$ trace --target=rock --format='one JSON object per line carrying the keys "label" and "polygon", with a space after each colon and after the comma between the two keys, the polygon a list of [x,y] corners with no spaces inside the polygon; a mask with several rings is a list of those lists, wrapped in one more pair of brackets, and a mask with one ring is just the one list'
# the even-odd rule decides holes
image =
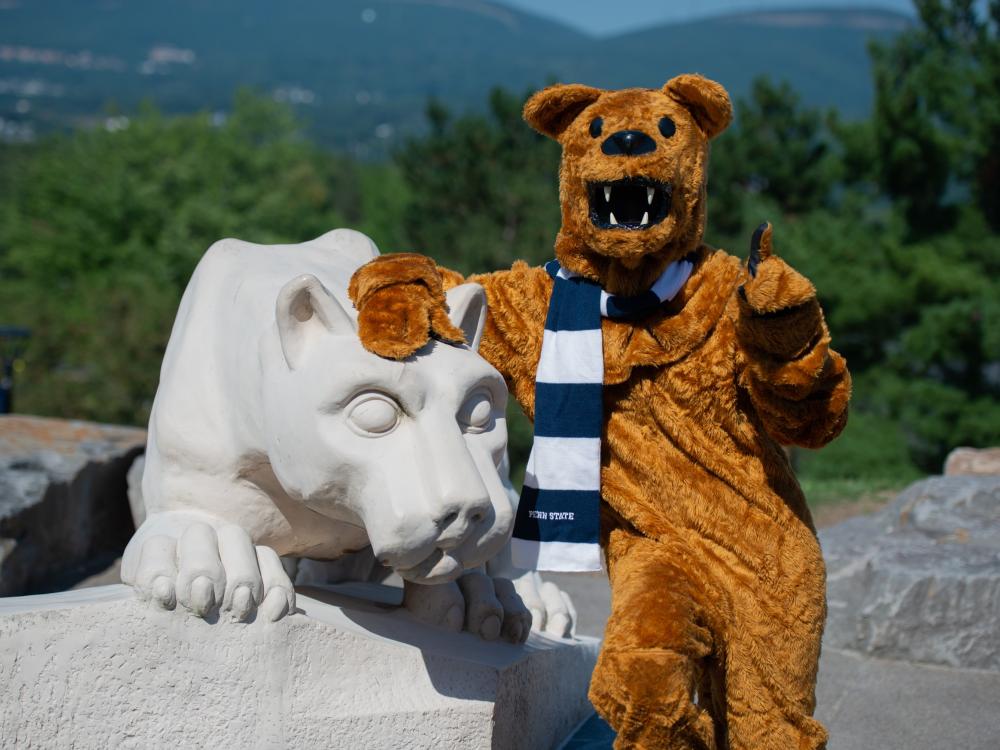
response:
{"label": "rock", "polygon": [[215,622],[158,610],[135,598],[130,589],[121,585],[0,601],[0,726],[4,745],[55,748],[86,747],[237,747],[471,749],[556,747],[591,710],[585,694],[599,643],[593,639],[558,639],[532,634],[526,644],[487,643],[470,634],[453,633],[419,623],[405,611],[350,597],[336,589],[300,589],[296,602],[301,611],[278,622]]}
{"label": "rock", "polygon": [[144,430],[82,422],[19,416],[0,416],[0,596],[61,589],[110,563],[123,549],[133,531],[126,495],[126,472],[145,445]]}
{"label": "rock", "polygon": [[1000,476],[1000,447],[981,449],[959,447],[950,452],[946,460],[943,472],[945,476],[960,475],[989,475]]}
{"label": "rock", "polygon": [[932,477],[913,484],[887,507],[875,515],[851,519],[819,533],[828,567],[828,615],[824,645],[847,649],[883,658],[1000,671],[1000,477],[972,476]]}

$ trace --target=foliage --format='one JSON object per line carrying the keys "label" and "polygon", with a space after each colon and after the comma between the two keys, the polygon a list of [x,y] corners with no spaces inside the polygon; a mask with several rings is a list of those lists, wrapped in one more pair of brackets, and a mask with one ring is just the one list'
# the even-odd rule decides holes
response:
{"label": "foliage", "polygon": [[958,207],[969,192],[993,230],[1000,230],[1000,79],[1000,1],[991,0],[986,13],[981,12],[982,3],[972,0],[915,0],[920,24],[890,42],[872,45],[876,94],[874,132],[880,155],[878,177],[888,195],[902,204],[913,233],[928,236],[953,225]]}
{"label": "foliage", "polygon": [[737,99],[735,106],[736,126],[721,135],[713,145],[711,164],[711,212],[714,230],[726,233],[740,229],[740,198],[748,193],[761,195],[775,202],[783,213],[794,214],[826,204],[837,176],[837,162],[832,151],[827,125],[833,115],[802,107],[801,97],[785,82],[776,85],[766,78],[759,78],[752,84],[749,100]]}

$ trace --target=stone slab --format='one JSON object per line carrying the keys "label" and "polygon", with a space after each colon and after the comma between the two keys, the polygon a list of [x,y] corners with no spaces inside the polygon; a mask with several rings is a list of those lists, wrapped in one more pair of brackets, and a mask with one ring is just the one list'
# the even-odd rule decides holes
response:
{"label": "stone slab", "polygon": [[606,623],[610,613],[611,599],[610,587],[607,575],[604,571],[590,573],[542,573],[544,581],[551,581],[569,596],[577,612],[575,633],[603,639]]}
{"label": "stone slab", "polygon": [[599,644],[594,639],[559,640],[533,634],[524,646],[484,642],[470,634],[454,634],[420,624],[404,611],[345,595],[360,589],[310,588],[297,596],[300,612],[276,623],[209,622],[177,612],[161,612],[135,599],[130,589],[120,585],[0,601],[0,737],[16,747],[63,748],[145,747],[350,748],[522,748],[533,750],[558,746],[590,711],[585,694]]}

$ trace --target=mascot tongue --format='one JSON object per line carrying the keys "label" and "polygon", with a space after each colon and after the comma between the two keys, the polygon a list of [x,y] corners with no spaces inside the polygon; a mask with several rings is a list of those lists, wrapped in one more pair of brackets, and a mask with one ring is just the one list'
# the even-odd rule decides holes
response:
{"label": "mascot tongue", "polygon": [[546,270],[554,280],[543,338],[541,356],[536,374],[534,439],[516,517],[512,543],[512,562],[518,568],[553,571],[580,572],[600,570],[599,523],[601,444],[603,417],[603,354],[601,318],[630,319],[645,316],[676,295],[691,274],[692,262],[685,259],[673,262],[647,292],[633,297],[610,295],[594,283],[561,267],[557,260],[547,263]]}

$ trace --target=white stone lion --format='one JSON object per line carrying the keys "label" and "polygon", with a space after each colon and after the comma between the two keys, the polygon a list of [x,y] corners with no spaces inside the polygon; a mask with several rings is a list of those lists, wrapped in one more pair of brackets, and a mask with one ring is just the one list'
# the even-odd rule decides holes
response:
{"label": "white stone lion", "polygon": [[[299,245],[264,246],[228,238],[213,245],[200,261],[182,299],[165,356],[151,416],[142,485],[145,518],[123,555],[122,580],[158,606],[183,609],[204,616],[217,611],[241,622],[258,616],[273,621],[294,610],[294,588],[278,556],[331,560],[370,548],[374,560],[405,579],[405,605],[424,620],[518,642],[527,637],[532,617],[508,579],[489,577],[480,566],[503,553],[513,522],[514,500],[504,480],[506,388],[500,375],[476,353],[485,315],[485,296],[478,285],[462,285],[447,293],[452,318],[472,344],[461,348],[434,341],[405,362],[387,361],[364,350],[356,336],[356,314],[345,293],[354,270],[379,252],[363,234],[340,229]],[[554,587],[526,574],[518,581],[539,628],[547,620],[549,633],[568,635],[573,617],[571,605]]]}

